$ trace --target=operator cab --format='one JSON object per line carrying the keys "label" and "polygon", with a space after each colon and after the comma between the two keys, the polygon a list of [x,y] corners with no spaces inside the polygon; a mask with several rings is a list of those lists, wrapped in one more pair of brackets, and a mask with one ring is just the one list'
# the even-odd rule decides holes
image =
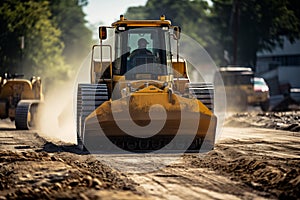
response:
{"label": "operator cab", "polygon": [[[100,45],[93,45],[91,76],[92,83],[102,83],[106,84],[111,92],[118,83],[122,89],[124,87],[133,81],[144,81],[152,80],[161,85],[170,85],[173,78],[174,70],[174,59],[172,60],[173,54],[171,50],[171,44],[173,41],[177,41],[177,53],[178,51],[178,41],[180,34],[180,28],[176,26],[172,26],[170,21],[161,16],[160,20],[127,20],[121,15],[120,20],[113,23],[111,27],[99,27],[99,33]],[[107,36],[113,34],[114,37],[103,43]],[[110,52],[108,54],[109,59],[104,59],[106,52],[104,51]],[[100,53],[95,53],[95,47],[98,47]],[[184,69],[186,65],[177,65]],[[107,33],[107,29],[111,30],[110,34]],[[94,58],[98,55],[98,60]],[[181,71],[186,71],[179,69],[175,69]],[[182,63],[177,60],[177,63]]]}
{"label": "operator cab", "polygon": [[141,79],[152,79],[157,80],[159,76],[168,75],[168,64],[170,64],[171,58],[169,31],[169,24],[163,23],[168,21],[162,20],[144,21],[139,24],[137,20],[133,21],[121,19],[112,25],[116,26],[115,31],[115,61],[113,67],[113,75],[125,76],[126,80]]}

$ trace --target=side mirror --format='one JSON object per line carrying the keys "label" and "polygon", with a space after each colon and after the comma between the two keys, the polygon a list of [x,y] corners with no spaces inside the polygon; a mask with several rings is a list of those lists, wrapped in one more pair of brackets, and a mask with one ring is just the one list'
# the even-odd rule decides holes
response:
{"label": "side mirror", "polygon": [[105,40],[107,37],[107,31],[106,27],[99,27],[99,39],[101,40]]}
{"label": "side mirror", "polygon": [[179,26],[175,26],[174,29],[174,36],[175,38],[173,39],[179,40],[180,38],[181,28]]}

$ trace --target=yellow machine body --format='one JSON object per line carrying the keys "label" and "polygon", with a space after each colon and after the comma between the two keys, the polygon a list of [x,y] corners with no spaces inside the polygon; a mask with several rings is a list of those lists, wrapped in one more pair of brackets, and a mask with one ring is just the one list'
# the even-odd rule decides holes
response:
{"label": "yellow machine body", "polygon": [[[191,91],[201,90],[206,92],[209,91],[208,96],[214,94],[205,86],[199,87],[189,81],[186,63],[184,59],[180,58],[167,60],[163,63],[157,62],[150,66],[148,62],[142,66],[141,70],[134,71],[132,76],[130,69],[125,73],[113,72],[116,69],[122,68],[125,64],[118,66],[118,62],[125,62],[124,55],[133,52],[129,51],[118,58],[107,60],[97,60],[92,58],[91,66],[91,87],[83,84],[78,86],[77,121],[77,128],[78,144],[88,147],[95,146],[95,142],[102,132],[121,148],[131,149],[129,143],[134,143],[133,149],[143,149],[137,143],[146,142],[148,148],[154,147],[153,141],[158,142],[162,146],[167,143],[179,133],[183,136],[191,136],[197,149],[201,148],[201,145],[204,140],[209,141],[208,150],[211,150],[214,146],[217,122],[217,117],[213,114],[213,109],[203,102],[194,94]],[[150,31],[155,28],[160,28],[164,31],[170,29],[174,29],[174,37],[179,38],[179,28],[172,26],[170,21],[162,17],[158,20],[126,20],[122,15],[120,19],[113,23],[111,28],[122,31],[126,29],[133,31]],[[95,98],[95,102],[100,102],[101,98],[96,99],[96,96],[102,91],[107,92],[107,100],[105,100],[88,113],[84,108],[92,106],[85,99]],[[163,127],[158,132],[153,132],[153,129],[147,129],[148,124],[164,121]],[[151,52],[161,58],[152,60],[164,60],[163,56],[167,56],[168,51],[155,51],[155,49]],[[99,27],[101,43],[100,48],[106,47],[102,43],[102,37],[106,38],[106,33],[101,33],[105,28]],[[170,70],[167,72],[152,72],[164,65],[167,66],[165,70]],[[132,121],[136,125],[144,128],[142,131],[133,129]],[[125,32],[121,39],[116,39],[116,44],[120,40],[129,40]],[[129,63],[129,57],[127,57],[127,68],[132,67]],[[116,46],[114,51],[118,51],[122,47]],[[148,40],[154,40],[152,36],[148,36]],[[131,134],[138,135],[137,138],[133,138]],[[168,44],[167,39],[161,40]],[[209,98],[211,104],[214,98]],[[83,96],[88,93],[91,96]],[[144,36],[141,32],[136,32]],[[152,71],[148,71],[152,66]],[[153,58],[149,56],[150,61]],[[115,48],[111,48],[113,52]],[[94,97],[91,93],[95,93]],[[129,133],[125,130],[130,130]]]}
{"label": "yellow machine body", "polygon": [[[31,78],[31,81],[24,79],[18,78],[13,76],[8,78],[1,78],[0,95],[0,119],[10,118],[12,120],[16,120],[16,111],[20,102],[22,101],[26,101],[25,105],[26,104],[37,104],[38,101],[42,101],[43,97],[41,80],[39,77],[35,77]],[[26,123],[27,125],[27,120],[31,121],[30,120],[30,113],[28,113],[26,117]],[[24,120],[22,116],[21,121]]]}
{"label": "yellow machine body", "polygon": [[[112,101],[107,101],[100,106],[85,119],[87,124],[86,131],[88,128],[90,119],[97,119],[102,129],[107,135],[118,136],[124,136],[124,132],[117,126],[113,115],[118,115],[127,125],[126,121],[132,121],[141,126],[145,126],[150,123],[151,120],[149,116],[150,109],[157,109],[153,111],[157,113],[155,120],[166,120],[166,124],[159,134],[164,135],[172,135],[177,133],[181,120],[188,124],[190,120],[200,118],[197,128],[197,133],[191,133],[198,137],[204,137],[209,129],[216,126],[216,118],[210,110],[197,99],[189,99],[181,97],[175,94],[172,94],[172,101],[170,104],[169,99],[168,92],[160,89],[154,86],[149,86],[127,97]],[[187,117],[186,119],[181,119],[181,112],[185,112]],[[164,119],[164,114],[158,115],[165,111],[167,112],[166,119]],[[130,118],[128,118],[127,111],[129,108]],[[96,129],[100,127],[96,124]],[[189,133],[188,128],[185,133]],[[155,108],[158,104],[160,107]]]}

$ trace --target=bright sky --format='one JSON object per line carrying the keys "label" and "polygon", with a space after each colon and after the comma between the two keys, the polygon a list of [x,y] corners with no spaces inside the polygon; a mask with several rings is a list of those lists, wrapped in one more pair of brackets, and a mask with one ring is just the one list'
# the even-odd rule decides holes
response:
{"label": "bright sky", "polygon": [[117,20],[118,20],[120,15],[125,13],[128,7],[144,5],[146,4],[147,0],[88,0],[89,4],[83,8],[85,9],[83,9],[86,14],[86,19],[90,24],[98,26],[101,25],[111,25],[111,23]]}

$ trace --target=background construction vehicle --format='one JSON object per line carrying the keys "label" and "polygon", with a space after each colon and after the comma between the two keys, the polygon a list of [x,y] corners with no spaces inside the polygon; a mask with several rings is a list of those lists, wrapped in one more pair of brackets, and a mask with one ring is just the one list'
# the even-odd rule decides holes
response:
{"label": "background construction vehicle", "polygon": [[[131,151],[152,151],[168,146],[172,149],[179,149],[184,147],[197,150],[202,149],[210,150],[214,148],[217,119],[213,112],[214,106],[213,102],[214,89],[212,83],[191,83],[189,79],[185,60],[179,57],[179,51],[180,27],[174,26],[163,16],[158,20],[127,20],[121,15],[119,20],[113,23],[111,27],[99,27],[100,45],[94,45],[92,51],[90,83],[79,83],[77,94],[77,137],[78,145],[82,148],[102,150],[105,146],[103,137],[107,138],[119,148]],[[162,106],[167,114],[163,128],[153,135],[154,130],[147,128],[153,122],[159,122],[163,120],[159,110],[157,115],[148,116],[157,108],[156,104]],[[103,43],[108,35],[108,29],[113,30],[114,38],[113,45]],[[174,144],[172,142],[180,128],[184,129]],[[134,133],[139,135],[133,138]],[[189,143],[187,138],[192,137]],[[135,53],[140,49],[141,53]],[[140,127],[134,128],[137,124]],[[129,116],[125,114],[129,111]],[[121,122],[123,127],[119,127]],[[104,135],[99,134],[103,131]]]}
{"label": "background construction vehicle", "polygon": [[15,121],[15,125],[17,129],[25,130],[35,127],[36,123],[36,115],[39,103],[43,100],[42,85],[40,77],[32,77],[31,80],[22,79],[23,75],[5,73],[3,77],[0,77],[1,82],[0,89],[0,118],[2,119],[9,118],[13,121]]}
{"label": "background construction vehicle", "polygon": [[[254,73],[250,67],[230,66],[220,67],[219,72],[223,80],[226,93],[227,101],[227,106],[228,110],[237,111],[246,111],[249,104],[250,105],[259,105],[263,111],[267,111],[269,108],[269,90],[259,90],[258,84],[266,83],[260,78],[254,77]],[[218,90],[218,88],[215,89]]]}

